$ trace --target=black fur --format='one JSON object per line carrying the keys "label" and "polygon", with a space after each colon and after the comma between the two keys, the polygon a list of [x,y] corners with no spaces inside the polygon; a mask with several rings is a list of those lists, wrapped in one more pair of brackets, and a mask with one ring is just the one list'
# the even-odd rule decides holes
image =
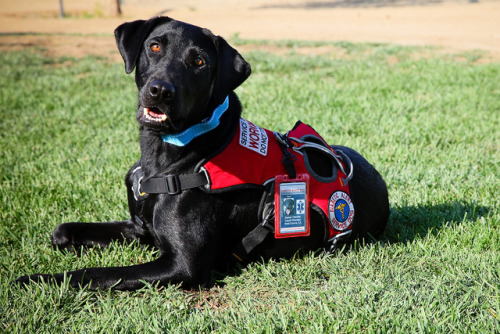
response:
{"label": "black fur", "polygon": [[[241,113],[241,106],[233,90],[246,80],[250,73],[250,65],[223,39],[204,29],[164,17],[159,17],[145,21],[141,20],[123,24],[115,30],[116,42],[125,63],[125,72],[130,73],[136,68],[136,82],[139,90],[137,119],[140,125],[141,164],[145,178],[174,174],[193,173],[197,164],[206,157],[217,151],[233,134]],[[197,188],[184,191],[180,195],[152,194],[135,199],[132,190],[133,177],[130,171],[126,177],[130,220],[99,223],[67,223],[59,225],[53,233],[52,242],[58,249],[71,250],[97,245],[105,246],[114,240],[136,240],[161,250],[158,259],[149,263],[125,267],[90,268],[67,272],[72,286],[88,285],[92,288],[113,288],[123,290],[137,289],[143,286],[143,282],[180,283],[187,287],[208,284],[214,269],[226,267],[230,260],[230,255],[236,244],[260,222],[258,211],[262,190],[240,190],[219,194],[210,194]],[[387,190],[384,182],[376,170],[354,150],[342,147],[354,164],[355,173],[351,185],[351,196],[356,209],[354,233],[357,237],[376,236],[384,230],[389,212]],[[311,211],[311,235],[307,237],[280,239],[269,238],[254,250],[253,258],[277,258],[291,256],[299,250],[315,250],[323,247],[327,230],[317,212]],[[221,118],[221,124],[215,129],[195,139],[185,147],[178,147],[163,142],[160,135],[179,132],[209,116],[228,94],[230,99],[229,108]],[[17,282],[26,283],[42,278],[62,282],[63,274],[36,274],[18,278]],[[151,121],[144,116],[144,107],[166,117],[164,122]],[[131,170],[138,166],[138,161]]]}

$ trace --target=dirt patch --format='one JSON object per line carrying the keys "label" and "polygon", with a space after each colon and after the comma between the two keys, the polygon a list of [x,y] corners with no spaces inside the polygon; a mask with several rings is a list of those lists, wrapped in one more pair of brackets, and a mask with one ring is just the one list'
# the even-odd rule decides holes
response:
{"label": "dirt patch", "polygon": [[[251,2],[238,0],[126,0],[122,7],[123,17],[110,16],[110,0],[83,1],[75,0],[64,0],[66,18],[59,18],[58,1],[32,0],[0,0],[0,51],[33,48],[50,56],[72,56],[97,55],[119,60],[112,32],[121,22],[162,14],[211,29],[214,33],[227,37],[236,36],[246,39],[337,41],[392,43],[403,45],[434,45],[451,52],[482,50],[488,54],[483,58],[496,61],[500,59],[500,2],[492,0],[481,0],[477,3],[471,3],[467,0],[446,1],[434,0],[318,0],[314,1],[294,0],[256,0]],[[331,52],[331,46],[299,47],[296,52],[306,54],[321,54]],[[276,53],[287,52],[284,48],[259,45],[262,50]],[[238,49],[246,50],[247,45]]]}
{"label": "dirt patch", "polygon": [[121,57],[117,49],[113,38],[109,36],[73,36],[53,34],[34,35],[28,34],[16,34],[12,35],[0,36],[0,51],[19,51],[29,49],[39,52],[46,56],[53,57],[74,57],[78,58],[84,56],[90,55],[106,57],[112,61],[121,61]]}

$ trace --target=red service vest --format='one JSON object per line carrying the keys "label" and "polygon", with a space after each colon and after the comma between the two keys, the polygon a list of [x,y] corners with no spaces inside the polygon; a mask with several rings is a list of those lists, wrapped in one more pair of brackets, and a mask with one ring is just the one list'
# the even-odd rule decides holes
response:
{"label": "red service vest", "polygon": [[[288,174],[282,162],[283,154],[280,143],[273,132],[259,127],[240,117],[239,127],[227,147],[222,151],[204,163],[203,167],[208,175],[210,184],[210,191],[217,192],[252,186],[261,187],[268,181],[274,180],[275,176]],[[331,148],[313,128],[299,121],[287,135],[294,148],[287,150],[296,158],[294,165],[297,174],[309,173],[309,201],[319,207],[330,223],[329,228],[329,239],[351,229],[354,216],[354,207],[350,198],[349,185],[344,181],[348,176],[341,170],[347,163],[343,161],[341,168],[335,168],[338,172],[330,178],[318,176],[308,162],[307,154],[301,154],[300,147],[308,142],[312,138],[314,142],[325,147],[341,159],[339,155]]]}

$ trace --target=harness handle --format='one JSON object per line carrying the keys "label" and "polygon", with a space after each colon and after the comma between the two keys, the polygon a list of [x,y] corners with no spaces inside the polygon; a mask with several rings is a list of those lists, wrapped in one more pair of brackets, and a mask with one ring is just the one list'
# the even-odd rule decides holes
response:
{"label": "harness handle", "polygon": [[[346,186],[351,179],[352,179],[354,170],[352,162],[348,156],[340,150],[335,151],[332,149],[320,144],[314,142],[306,141],[293,137],[289,137],[287,141],[293,141],[301,145],[301,146],[296,147],[292,144],[292,149],[298,153],[304,155],[299,151],[309,148],[315,149],[323,152],[333,157],[343,174],[346,175],[346,178],[342,178],[342,180]],[[346,172],[343,164],[342,160],[349,165],[349,173]]]}
{"label": "harness handle", "polygon": [[353,164],[351,160],[343,151],[339,150],[336,151],[343,157],[344,161],[348,163],[349,165],[349,174],[345,177],[347,178],[342,178],[343,182],[347,185],[352,178],[354,169]]}

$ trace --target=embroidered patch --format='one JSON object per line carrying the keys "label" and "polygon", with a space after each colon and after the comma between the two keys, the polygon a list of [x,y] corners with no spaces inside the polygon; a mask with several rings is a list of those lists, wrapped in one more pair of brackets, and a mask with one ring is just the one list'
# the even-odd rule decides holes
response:
{"label": "embroidered patch", "polygon": [[354,207],[352,202],[348,194],[342,191],[335,191],[330,198],[328,208],[329,213],[329,217],[331,225],[334,229],[339,231],[343,231],[347,230],[351,226],[354,216]]}
{"label": "embroidered patch", "polygon": [[242,118],[240,118],[240,131],[239,144],[242,146],[260,154],[267,157],[268,143],[268,137],[265,130]]}

